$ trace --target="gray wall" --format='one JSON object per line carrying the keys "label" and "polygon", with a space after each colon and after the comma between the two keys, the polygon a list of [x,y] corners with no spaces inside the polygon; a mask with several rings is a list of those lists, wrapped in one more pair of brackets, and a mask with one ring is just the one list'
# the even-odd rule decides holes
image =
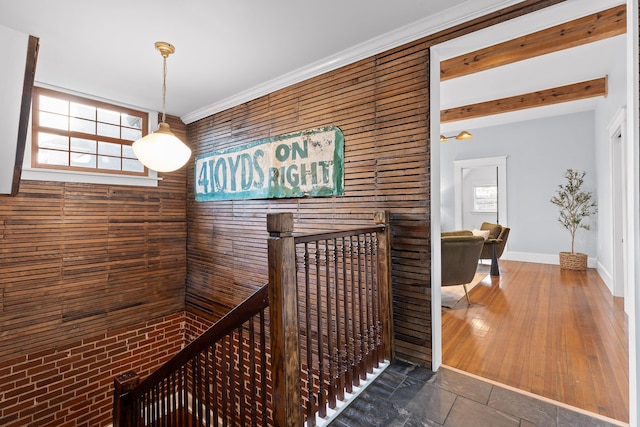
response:
{"label": "gray wall", "polygon": [[[442,230],[454,229],[453,161],[490,157],[507,156],[507,189],[508,213],[507,224],[511,229],[508,247],[508,258],[541,262],[557,262],[557,252],[570,250],[570,234],[557,221],[558,209],[548,201],[555,193],[557,185],[564,182],[563,173],[569,168],[587,172],[585,186],[597,199],[597,175],[595,159],[594,111],[578,113],[478,129],[469,129],[475,138],[465,141],[450,141],[441,145]],[[592,231],[579,230],[576,239],[576,250],[587,254],[591,257],[597,257],[597,218],[591,218]]]}

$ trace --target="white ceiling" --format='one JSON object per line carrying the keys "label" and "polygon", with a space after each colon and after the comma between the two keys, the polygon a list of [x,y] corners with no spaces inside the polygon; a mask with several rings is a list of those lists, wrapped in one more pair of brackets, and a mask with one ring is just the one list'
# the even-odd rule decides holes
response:
{"label": "white ceiling", "polygon": [[[168,58],[167,107],[168,113],[182,116],[277,78],[292,71],[305,67],[422,19],[429,19],[445,10],[461,5],[465,0],[326,0],[321,1],[299,0],[188,0],[184,1],[168,0],[23,0],[17,1],[3,0],[0,4],[0,25],[40,37],[40,50],[36,78],[40,82],[153,110],[161,110],[162,57],[154,48],[155,41],[166,41],[176,46],[176,53]],[[481,0],[478,9],[494,4],[509,3],[502,0]],[[450,20],[451,10],[439,21]]]}
{"label": "white ceiling", "polygon": [[[608,76],[614,72],[613,67],[621,65],[625,62],[616,57],[624,57],[626,44],[626,36],[622,35],[571,49],[511,64],[494,69],[446,81],[441,83],[441,108],[446,109],[538,91]],[[441,125],[441,133],[451,133],[464,129],[471,129],[497,125],[513,122],[593,110],[597,107],[597,97],[542,107],[465,120]]]}
{"label": "white ceiling", "polygon": [[[626,34],[518,62],[493,69],[442,82],[440,86],[440,104],[442,109],[456,107],[523,94],[603,77],[615,73],[615,67],[625,67]],[[592,0],[588,2],[577,0],[569,0],[563,3],[445,43],[436,47],[440,61],[528,34],[623,4],[625,0]],[[455,122],[441,125],[441,133],[449,134],[465,129],[472,129],[531,119],[591,110],[597,107],[597,98],[583,100],[512,112]]]}
{"label": "white ceiling", "polygon": [[[162,58],[153,46],[155,41],[168,41],[176,47],[176,53],[168,58],[167,113],[183,117],[188,122],[295,82],[385,50],[389,48],[515,3],[521,0],[329,0],[313,2],[308,0],[237,0],[224,2],[212,0],[119,0],[103,1],[71,0],[3,0],[0,6],[0,25],[41,38],[36,82],[127,104],[139,108],[159,111],[161,107]],[[521,85],[505,85],[523,80],[503,77],[496,70],[447,82],[442,89],[443,105],[454,106],[472,102],[479,94],[468,87],[489,87],[502,97],[511,91],[523,94]],[[555,81],[574,78],[569,76],[560,77],[560,69],[565,73],[581,72],[584,76],[588,67],[559,58],[548,58],[553,65]],[[513,64],[518,70],[503,70],[499,72],[539,75],[537,60],[528,64]],[[606,55],[611,49],[605,42],[596,55]],[[589,4],[610,3],[616,0],[590,0]],[[582,0],[568,0],[568,6],[587,3]],[[584,57],[595,55],[585,49]]]}

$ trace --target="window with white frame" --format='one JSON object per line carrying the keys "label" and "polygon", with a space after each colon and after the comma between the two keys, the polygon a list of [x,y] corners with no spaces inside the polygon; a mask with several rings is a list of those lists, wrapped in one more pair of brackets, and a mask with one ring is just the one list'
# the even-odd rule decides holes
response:
{"label": "window with white frame", "polygon": [[101,173],[131,176],[146,176],[148,171],[137,159],[132,150],[132,143],[147,134],[149,114],[124,107],[39,87],[35,87],[33,97],[31,167],[38,168]]}
{"label": "window with white frame", "polygon": [[497,212],[498,202],[498,190],[497,185],[478,185],[473,187],[473,200],[474,206],[473,210],[476,212]]}

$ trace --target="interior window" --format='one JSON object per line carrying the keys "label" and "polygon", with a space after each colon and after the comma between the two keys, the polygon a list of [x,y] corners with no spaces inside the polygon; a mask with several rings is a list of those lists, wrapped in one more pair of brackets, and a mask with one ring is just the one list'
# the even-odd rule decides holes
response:
{"label": "interior window", "polygon": [[31,163],[33,168],[57,169],[138,176],[145,176],[148,171],[137,159],[133,152],[131,145],[136,140],[147,134],[147,113],[101,102],[43,88],[35,87],[33,98],[32,152]]}
{"label": "interior window", "polygon": [[474,200],[474,211],[479,212],[497,212],[498,196],[498,189],[496,185],[484,185],[480,186],[474,186],[473,196]]}

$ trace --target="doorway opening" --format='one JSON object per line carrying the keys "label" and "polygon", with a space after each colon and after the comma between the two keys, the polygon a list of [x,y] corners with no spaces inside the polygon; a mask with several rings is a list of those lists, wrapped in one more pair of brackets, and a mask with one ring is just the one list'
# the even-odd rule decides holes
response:
{"label": "doorway opening", "polygon": [[[440,99],[441,95],[440,90],[440,64],[443,59],[452,57],[451,51],[465,44],[470,45],[470,37],[475,37],[475,34],[459,42],[457,47],[452,48],[450,45],[432,47],[430,55],[431,78],[431,101],[430,103],[431,111],[441,111],[441,106]],[[433,364],[435,370],[443,363],[442,340],[442,323],[439,286],[432,286],[432,313],[433,319],[432,323],[433,333]],[[440,206],[441,202],[445,201],[446,196],[441,185],[440,168],[441,152],[442,148],[440,143],[432,143],[431,152],[431,169],[432,173],[431,180],[432,207]],[[440,274],[439,270],[440,258],[439,243],[438,239],[432,239],[433,266],[431,279],[433,283],[439,283],[440,279]],[[432,236],[438,236],[443,229],[442,226],[450,220],[447,216],[447,212],[435,212],[439,209],[435,209],[432,213]],[[440,124],[440,115],[431,114],[431,141],[439,141],[438,136],[442,133],[451,133],[452,129],[450,128],[443,130]],[[624,152],[624,148],[615,148],[624,146],[622,135],[622,131],[619,132],[620,138],[615,137],[611,139],[611,145],[612,163],[616,162],[616,155],[620,162],[624,162],[623,156],[616,154]],[[623,174],[613,163],[610,167],[612,171],[621,172],[617,179],[611,174],[611,185],[619,190],[612,192],[620,195],[619,186],[626,178],[628,170]],[[620,222],[617,227],[615,223],[611,225],[614,233],[624,233],[624,225],[627,221],[622,212],[612,212],[613,216],[618,216]],[[623,276],[622,283],[626,283],[624,276],[626,269],[624,265],[620,267],[616,266],[613,275]],[[454,223],[456,228],[464,228],[464,221],[456,212]],[[475,128],[471,124],[471,120],[467,122],[458,124],[459,129],[469,129],[473,132]],[[612,250],[625,251],[624,240],[622,240],[623,243],[618,246],[618,249],[612,248]],[[493,40],[499,36],[480,36],[477,38],[483,38]],[[551,10],[556,6],[545,9],[547,19]],[[607,4],[604,1],[600,6],[592,4],[592,6],[606,8]],[[544,167],[541,163],[540,173],[544,173]],[[500,36],[504,38],[508,31],[504,31]],[[544,17],[538,20],[537,25],[539,26]],[[512,76],[512,80],[516,80],[521,76],[515,77]],[[625,307],[628,312],[634,308]],[[520,196],[528,196],[528,193],[524,193]],[[603,138],[600,138],[600,143],[604,143]],[[475,86],[482,88],[481,84]],[[506,208],[505,210],[505,223],[506,221]],[[456,178],[460,173],[456,172]],[[467,51],[472,51],[475,49],[470,49]],[[530,178],[535,179],[535,175]],[[552,193],[555,188],[551,188]],[[540,375],[545,374],[541,371]],[[520,254],[514,254],[520,257]],[[584,107],[587,109],[592,107]],[[623,124],[620,128],[624,128]]]}

